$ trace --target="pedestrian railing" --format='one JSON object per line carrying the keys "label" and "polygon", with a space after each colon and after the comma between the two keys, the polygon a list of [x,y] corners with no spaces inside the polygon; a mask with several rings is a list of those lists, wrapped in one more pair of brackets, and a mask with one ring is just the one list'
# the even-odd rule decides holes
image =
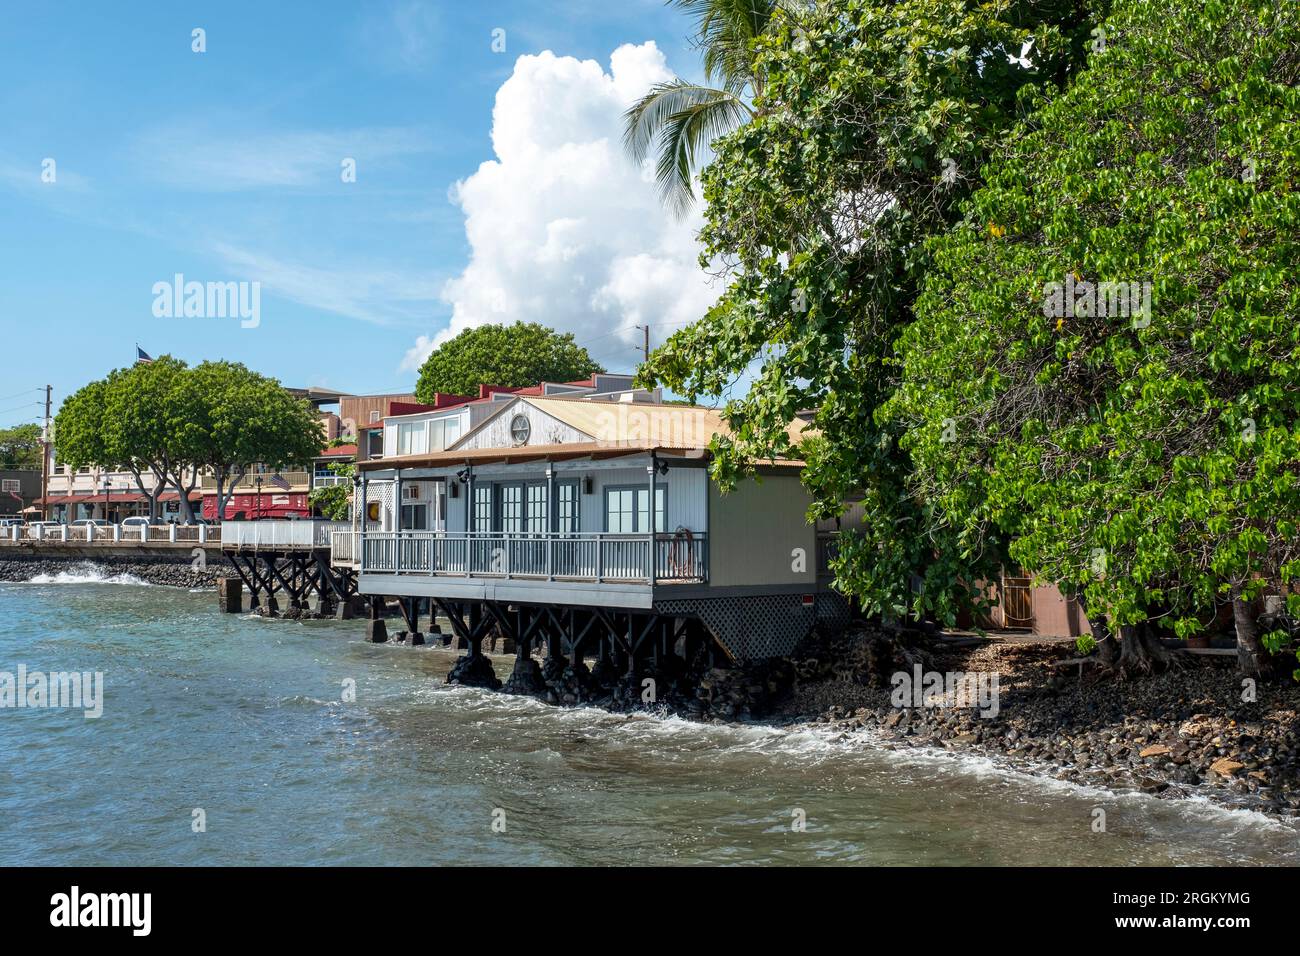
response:
{"label": "pedestrian railing", "polygon": [[221,527],[211,525],[186,525],[169,523],[149,525],[65,525],[15,526],[0,528],[0,546],[34,542],[51,545],[67,544],[80,546],[93,545],[176,543],[214,544],[221,542]]}
{"label": "pedestrian railing", "polygon": [[563,533],[460,533],[401,531],[334,534],[333,541],[334,563],[358,563],[363,573],[379,573],[524,578],[599,582],[696,583],[707,581],[707,537],[704,533],[678,532],[667,534]]}

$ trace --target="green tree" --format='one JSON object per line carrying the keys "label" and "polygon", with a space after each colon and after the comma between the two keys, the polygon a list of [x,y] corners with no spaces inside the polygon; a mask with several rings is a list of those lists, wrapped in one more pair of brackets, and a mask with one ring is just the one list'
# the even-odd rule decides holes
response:
{"label": "green tree", "polygon": [[39,469],[41,465],[41,427],[35,424],[22,424],[10,428],[0,429],[0,467],[15,469]]}
{"label": "green tree", "polygon": [[539,324],[519,322],[513,325],[484,325],[467,329],[432,352],[421,367],[415,396],[422,402],[432,403],[437,392],[475,396],[481,383],[513,388],[534,385],[541,381],[562,382],[583,379],[604,370],[575,340],[571,333],[560,333]]}
{"label": "green tree", "polygon": [[[352,486],[348,483],[328,485],[313,489],[309,496],[309,501],[313,508],[320,512],[323,517],[332,520],[340,521],[348,518],[353,492]],[[355,473],[355,466],[350,463],[334,463],[329,466],[329,470],[337,475],[351,478]]]}
{"label": "green tree", "polygon": [[696,43],[701,52],[706,83],[700,84],[678,77],[655,85],[625,113],[625,146],[639,166],[650,154],[656,158],[656,179],[663,202],[679,215],[684,215],[694,202],[694,178],[713,140],[738,128],[754,116],[751,99],[763,91],[762,75],[755,69],[752,42],[770,26],[783,0],[667,0],[696,20]]}
{"label": "green tree", "polygon": [[[910,461],[898,445],[899,431],[876,415],[898,384],[896,341],[908,324],[927,261],[924,241],[957,221],[961,202],[979,182],[981,166],[1022,114],[1029,92],[1064,82],[1078,66],[1091,28],[1087,4],[1048,2],[992,4],[946,0],[848,0],[780,12],[753,44],[753,73],[764,77],[753,121],[713,145],[717,156],[702,175],[707,205],[701,265],[724,273],[731,284],[702,321],[673,335],[642,370],[642,381],[666,385],[692,399],[729,394],[738,379],[748,378],[749,389],[724,407],[733,436],[714,441],[714,477],[731,483],[755,460],[803,453],[816,517],[838,516],[847,497],[860,495],[867,515],[861,533],[845,536],[835,566],[839,587],[859,598],[866,610],[886,616],[931,615],[947,623],[980,597],[971,584],[1003,557],[996,541],[980,551],[965,550],[949,526],[906,492]],[[816,409],[812,424],[819,437],[800,452],[791,446],[788,425],[804,409]],[[1030,43],[1029,68],[1018,58]]]}
{"label": "green tree", "polygon": [[[133,476],[140,492],[148,498],[150,517],[158,517],[158,499],[170,482],[174,455],[171,427],[181,417],[173,403],[173,385],[185,369],[185,363],[164,355],[154,362],[112,371],[105,379],[91,382],[66,399],[56,416],[54,438],[58,458],[71,468],[96,466],[112,470],[128,470]],[[144,479],[147,474],[154,479],[148,487]]]}
{"label": "green tree", "polygon": [[[968,549],[996,537],[1023,566],[1071,589],[1083,599],[1101,648],[1125,673],[1144,673],[1165,663],[1158,634],[1190,635],[1207,627],[1224,601],[1233,605],[1243,672],[1260,675],[1274,669],[1263,644],[1278,647],[1283,634],[1261,635],[1250,606],[1267,586],[1284,594],[1300,568],[1296,521],[1300,508],[1300,315],[1300,196],[1299,7],[1260,0],[1228,0],[1160,6],[1125,0],[1102,28],[1103,42],[1075,84],[1032,115],[989,166],[986,186],[973,195],[962,224],[930,245],[935,260],[904,343],[905,379],[889,410],[916,462],[910,493],[955,525]],[[1290,615],[1300,617],[1300,597],[1290,596]]]}
{"label": "green tree", "polygon": [[[162,356],[153,362],[111,372],[105,379],[89,383],[65,401],[55,421],[55,437],[59,458],[72,468],[93,466],[131,472],[141,493],[150,498],[150,517],[159,517],[158,499],[169,486],[178,493],[183,521],[193,521],[194,513],[189,498],[203,469],[210,469],[218,478],[218,515],[222,517],[234,483],[256,462],[275,467],[309,463],[324,443],[323,433],[308,404],[289,395],[275,380],[253,373],[238,363],[206,362],[192,369],[172,356]],[[155,480],[147,487],[146,475]]]}
{"label": "green tree", "polygon": [[255,373],[238,362],[204,362],[192,369],[191,378],[197,392],[194,416],[189,429],[193,457],[212,472],[215,480],[217,517],[222,520],[237,483],[258,464],[277,469],[293,466],[308,467],[324,445],[323,430],[310,404],[289,394],[277,380]]}

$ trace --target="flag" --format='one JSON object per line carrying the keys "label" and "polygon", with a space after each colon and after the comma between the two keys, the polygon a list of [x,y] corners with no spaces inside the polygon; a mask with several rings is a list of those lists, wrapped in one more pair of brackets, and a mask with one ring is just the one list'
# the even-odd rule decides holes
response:
{"label": "flag", "polygon": [[267,479],[267,483],[277,488],[288,491],[291,487],[289,482],[279,474],[274,474]]}
{"label": "flag", "polygon": [[137,354],[136,364],[147,364],[153,361],[152,357],[142,350],[137,344],[136,348]]}

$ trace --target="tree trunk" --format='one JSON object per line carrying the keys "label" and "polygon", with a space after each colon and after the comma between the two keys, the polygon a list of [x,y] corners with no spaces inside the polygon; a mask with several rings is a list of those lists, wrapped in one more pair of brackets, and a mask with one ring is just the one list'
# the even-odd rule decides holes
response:
{"label": "tree trunk", "polygon": [[1096,643],[1098,658],[1105,667],[1114,667],[1119,658],[1120,652],[1115,637],[1111,634],[1104,618],[1096,621],[1089,617],[1089,622],[1092,635]]}
{"label": "tree trunk", "polygon": [[1125,625],[1120,628],[1120,652],[1116,667],[1122,677],[1139,676],[1146,676],[1167,668],[1173,663],[1173,656],[1163,647],[1150,624],[1145,622],[1138,625]]}
{"label": "tree trunk", "polygon": [[225,488],[226,474],[225,469],[221,466],[217,466],[214,470],[216,498],[216,509],[215,513],[217,520],[224,521],[226,504]]}
{"label": "tree trunk", "polygon": [[1119,659],[1120,651],[1118,645],[1117,637],[1111,633],[1106,617],[1100,614],[1094,615],[1089,612],[1081,595],[1076,597],[1080,610],[1088,622],[1092,636],[1096,644],[1098,659],[1105,668],[1113,668]]}
{"label": "tree trunk", "polygon": [[1257,623],[1250,603],[1242,598],[1239,591],[1234,591],[1232,605],[1237,641],[1237,656],[1239,669],[1243,675],[1260,678],[1266,676],[1269,669],[1268,653],[1260,641]]}

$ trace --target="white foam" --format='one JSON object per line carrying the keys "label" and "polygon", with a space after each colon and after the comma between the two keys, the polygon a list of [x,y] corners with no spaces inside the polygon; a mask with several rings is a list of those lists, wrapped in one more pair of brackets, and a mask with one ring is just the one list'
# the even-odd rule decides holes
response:
{"label": "white foam", "polygon": [[52,585],[117,584],[148,587],[153,585],[130,573],[109,574],[102,567],[91,562],[84,562],[75,566],[74,570],[60,572],[56,574],[37,574],[24,583],[44,585]]}

